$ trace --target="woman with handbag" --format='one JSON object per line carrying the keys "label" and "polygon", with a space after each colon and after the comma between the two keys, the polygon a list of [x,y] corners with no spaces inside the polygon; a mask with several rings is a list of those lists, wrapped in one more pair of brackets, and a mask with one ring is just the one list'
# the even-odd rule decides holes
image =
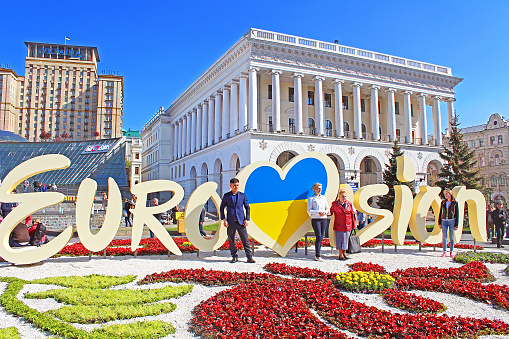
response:
{"label": "woman with handbag", "polygon": [[355,228],[355,212],[352,203],[346,199],[347,191],[342,189],[339,193],[339,199],[333,202],[330,210],[332,215],[334,215],[334,228],[336,239],[336,246],[339,251],[339,260],[347,260],[345,253],[348,248],[348,244],[351,231]]}
{"label": "woman with handbag", "polygon": [[311,188],[315,193],[314,195],[308,198],[307,209],[310,216],[312,225],[315,235],[316,239],[315,244],[315,260],[322,261],[321,254],[321,248],[323,239],[327,228],[329,223],[328,215],[329,213],[329,206],[325,196],[321,195],[322,185],[319,183],[315,183]]}

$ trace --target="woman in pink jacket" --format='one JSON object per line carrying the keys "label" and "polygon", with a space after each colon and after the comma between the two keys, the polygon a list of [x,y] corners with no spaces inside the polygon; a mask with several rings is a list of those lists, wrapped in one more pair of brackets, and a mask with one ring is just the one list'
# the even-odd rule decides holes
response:
{"label": "woman in pink jacket", "polygon": [[346,199],[346,190],[341,190],[339,194],[339,199],[333,202],[330,209],[331,214],[334,215],[334,228],[336,239],[336,246],[339,251],[339,260],[347,260],[345,253],[348,248],[348,242],[351,231],[355,228],[355,212],[352,203]]}

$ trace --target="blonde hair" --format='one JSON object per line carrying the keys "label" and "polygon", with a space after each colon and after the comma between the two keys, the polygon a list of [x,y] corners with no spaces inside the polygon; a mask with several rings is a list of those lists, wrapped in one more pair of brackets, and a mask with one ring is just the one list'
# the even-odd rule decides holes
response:
{"label": "blonde hair", "polygon": [[450,189],[445,189],[444,192],[444,196],[445,198],[445,194],[448,193],[449,193],[451,197],[451,201],[454,201],[455,200],[453,194],[452,195],[452,190]]}
{"label": "blonde hair", "polygon": [[41,223],[39,218],[35,218],[33,221],[37,223]]}
{"label": "blonde hair", "polygon": [[314,190],[320,187],[321,189],[322,185],[320,183],[316,183],[312,186],[311,190]]}

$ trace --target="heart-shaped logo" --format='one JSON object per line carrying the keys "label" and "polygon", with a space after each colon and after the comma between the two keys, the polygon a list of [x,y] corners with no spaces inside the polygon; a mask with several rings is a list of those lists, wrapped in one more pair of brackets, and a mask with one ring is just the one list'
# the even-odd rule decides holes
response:
{"label": "heart-shaped logo", "polygon": [[315,152],[310,152],[298,156],[292,159],[282,168],[273,163],[265,161],[256,162],[245,167],[237,176],[240,182],[240,190],[245,192],[251,208],[251,221],[247,228],[248,233],[259,242],[275,251],[281,256],[285,256],[292,246],[312,228],[310,218],[307,212],[307,199],[312,193],[311,188],[313,184],[318,182],[322,184],[322,193],[330,204],[336,197],[339,189],[339,177],[337,169],[333,161],[326,154]]}

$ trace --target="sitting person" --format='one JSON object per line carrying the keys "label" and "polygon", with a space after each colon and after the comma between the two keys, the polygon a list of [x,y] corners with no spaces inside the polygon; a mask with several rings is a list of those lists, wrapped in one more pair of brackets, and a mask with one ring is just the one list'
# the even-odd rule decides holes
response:
{"label": "sitting person", "polygon": [[41,223],[39,218],[35,218],[33,221],[32,225],[28,230],[30,237],[30,238],[29,242],[31,246],[39,246],[48,242],[49,241],[46,235],[45,236],[46,231],[46,227]]}
{"label": "sitting person", "polygon": [[9,240],[9,245],[12,247],[20,247],[27,246],[29,245],[30,237],[28,230],[28,228],[25,224],[21,222],[13,229],[10,235]]}

